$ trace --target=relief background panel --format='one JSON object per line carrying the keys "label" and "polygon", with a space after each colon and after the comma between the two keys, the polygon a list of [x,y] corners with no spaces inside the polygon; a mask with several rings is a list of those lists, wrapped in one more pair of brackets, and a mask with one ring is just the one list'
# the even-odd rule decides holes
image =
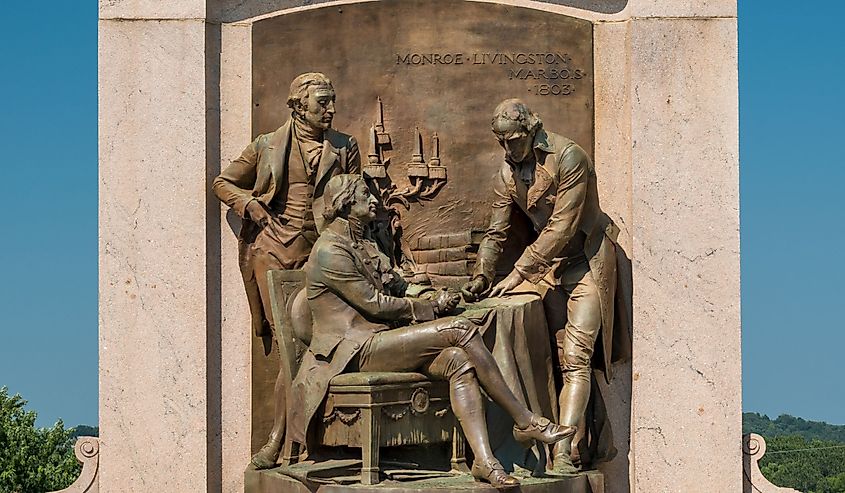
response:
{"label": "relief background panel", "polygon": [[[289,111],[285,104],[291,79],[305,71],[322,71],[333,80],[338,97],[334,128],[357,137],[365,161],[369,128],[375,121],[377,96],[384,100],[386,127],[395,144],[388,172],[400,188],[407,185],[404,162],[410,161],[415,125],[422,131],[426,159],[430,158],[432,132],[438,132],[442,163],[448,167],[449,183],[432,202],[415,205],[402,221],[408,240],[423,234],[449,233],[486,228],[489,219],[492,181],[502,162],[503,155],[490,130],[492,111],[505,98],[521,97],[543,118],[546,128],[575,140],[592,155],[593,137],[592,24],[588,21],[526,9],[493,4],[439,0],[410,0],[401,2],[378,2],[323,8],[265,19],[254,24],[253,49],[253,134],[271,132],[288,118]],[[496,53],[515,54],[553,53],[572,60],[565,64],[500,64],[502,57],[491,63]],[[424,55],[460,54],[463,64],[405,64],[404,57],[420,61]],[[583,72],[581,80],[534,80],[540,71],[565,70]],[[538,84],[572,85],[572,95],[538,95]],[[326,32],[332,42],[317,42],[315,32]]]}

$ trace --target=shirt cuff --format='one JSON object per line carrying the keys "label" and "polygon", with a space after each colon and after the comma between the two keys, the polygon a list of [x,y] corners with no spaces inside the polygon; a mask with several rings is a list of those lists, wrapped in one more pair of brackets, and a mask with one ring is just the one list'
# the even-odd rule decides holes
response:
{"label": "shirt cuff", "polygon": [[514,268],[527,280],[533,284],[538,284],[547,274],[551,269],[550,264],[534,252],[532,248],[528,247],[523,254],[515,264]]}
{"label": "shirt cuff", "polygon": [[412,317],[414,322],[421,322],[433,320],[435,319],[434,308],[433,303],[429,301],[420,299],[411,299],[405,298],[409,301],[411,310]]}

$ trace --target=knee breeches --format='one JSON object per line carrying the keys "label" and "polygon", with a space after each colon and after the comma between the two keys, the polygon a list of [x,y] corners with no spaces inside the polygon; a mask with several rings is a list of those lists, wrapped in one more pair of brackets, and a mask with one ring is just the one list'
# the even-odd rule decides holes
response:
{"label": "knee breeches", "polygon": [[474,367],[463,347],[478,334],[477,327],[466,319],[450,317],[407,327],[379,332],[365,343],[358,356],[358,370],[363,371],[419,371],[435,378],[450,379],[470,370]]}
{"label": "knee breeches", "polygon": [[550,327],[553,331],[561,369],[565,381],[590,381],[591,362],[597,337],[601,326],[601,305],[599,292],[588,263],[585,259],[565,269],[560,280],[560,286],[553,292],[549,293],[544,301],[549,318]]}

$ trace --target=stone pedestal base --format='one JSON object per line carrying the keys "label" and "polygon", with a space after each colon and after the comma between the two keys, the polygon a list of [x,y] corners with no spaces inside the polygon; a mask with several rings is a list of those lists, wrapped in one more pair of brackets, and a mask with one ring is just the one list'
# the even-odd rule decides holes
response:
{"label": "stone pedestal base", "polygon": [[[250,468],[245,473],[245,493],[443,493],[456,491],[471,493],[495,493],[499,491],[487,484],[474,481],[470,475],[461,475],[456,477],[403,482],[391,481],[383,481],[377,485],[367,486],[359,484],[343,485],[315,485],[311,488],[294,479],[280,473],[277,469],[258,471]],[[512,490],[522,493],[605,493],[604,476],[599,471],[590,471],[576,476],[556,478],[522,478],[520,487]]]}

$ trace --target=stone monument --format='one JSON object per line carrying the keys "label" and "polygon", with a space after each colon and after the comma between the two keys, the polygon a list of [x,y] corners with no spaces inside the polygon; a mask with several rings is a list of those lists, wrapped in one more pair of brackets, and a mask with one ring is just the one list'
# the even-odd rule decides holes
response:
{"label": "stone monument", "polygon": [[[739,491],[743,486],[741,420],[736,2],[693,0],[405,0],[401,1],[191,0],[178,2],[100,1],[100,436],[94,484],[104,491],[387,491],[477,489],[520,481],[522,491]],[[326,183],[350,172],[364,180],[376,206],[359,239],[352,227],[334,233],[371,248],[355,268],[387,295],[403,301],[421,328],[434,316],[458,315],[458,329],[481,339],[472,371],[490,396],[484,403],[491,460],[477,482],[469,471],[484,452],[459,415],[449,381],[463,374],[378,364],[360,347],[319,398],[314,442],[289,430],[305,397],[292,391],[309,355],[328,361],[338,346],[319,349],[312,320],[333,320],[313,308],[322,282],[302,268],[307,251],[289,264],[244,270],[237,243],[252,227],[278,227],[280,244],[323,242]],[[563,289],[561,299],[541,298],[523,253],[534,252],[533,266],[557,271],[559,256],[538,257],[532,248],[553,221],[533,216],[529,202],[559,213],[570,200],[540,162],[514,158],[506,140],[536,130],[491,122],[491,116],[537,114],[544,129],[578,145],[601,208],[601,232],[611,241],[615,289],[603,283],[598,330],[570,352],[553,308],[578,306],[572,290]],[[303,74],[326,74],[301,93],[327,126],[309,139],[310,126],[297,127],[301,139],[265,143],[301,176],[272,169],[262,177],[260,159],[243,148],[300,114],[290,83]],[[497,173],[513,169],[514,187],[526,186],[526,207],[509,207],[506,234],[494,227]],[[522,448],[513,438],[528,408],[533,426],[561,432]],[[595,248],[581,215],[565,224],[585,233],[582,250],[589,260]],[[248,297],[243,286],[268,269],[267,286]],[[332,222],[349,221],[351,206],[341,199]],[[467,352],[462,335],[440,351]],[[630,343],[630,351],[612,351],[617,333]],[[298,200],[278,199],[257,183],[269,179],[274,191]],[[316,461],[319,448],[347,452]],[[510,110],[494,111],[498,103],[515,98]],[[484,374],[490,354],[498,369]],[[604,335],[613,317],[613,337]]]}

